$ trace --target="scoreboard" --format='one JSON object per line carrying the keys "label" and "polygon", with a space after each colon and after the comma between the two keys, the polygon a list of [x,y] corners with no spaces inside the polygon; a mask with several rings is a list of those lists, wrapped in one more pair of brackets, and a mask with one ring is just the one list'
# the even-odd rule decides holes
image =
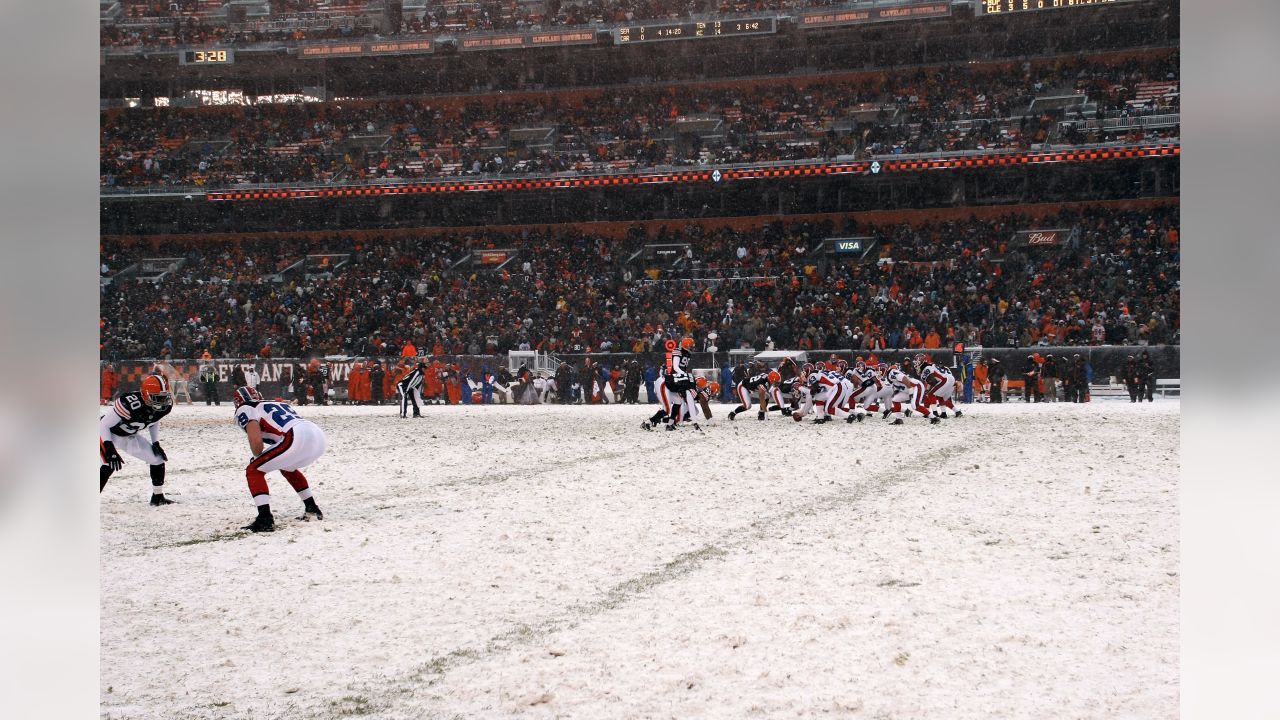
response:
{"label": "scoreboard", "polygon": [[714,20],[671,23],[653,23],[618,27],[614,32],[615,45],[675,40],[724,37],[747,35],[772,34],[777,32],[777,16],[744,18],[727,20]]}
{"label": "scoreboard", "polygon": [[980,0],[984,15],[1006,14],[1019,12],[1095,6],[1114,4],[1118,2],[1123,2],[1127,0]]}

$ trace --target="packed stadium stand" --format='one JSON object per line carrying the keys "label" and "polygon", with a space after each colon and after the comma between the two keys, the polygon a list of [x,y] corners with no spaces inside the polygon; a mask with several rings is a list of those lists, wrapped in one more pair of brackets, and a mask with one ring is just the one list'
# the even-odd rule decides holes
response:
{"label": "packed stadium stand", "polygon": [[[396,354],[405,342],[451,355],[521,350],[649,353],[671,334],[718,335],[722,347],[886,348],[1177,343],[1179,310],[1178,159],[1180,73],[1175,2],[1138,0],[1043,12],[1000,12],[1000,3],[792,2],[399,3],[374,1],[342,3],[104,2],[101,140],[103,359]],[[687,19],[762,19],[739,37],[707,37]],[[595,35],[535,34],[559,26],[589,26]],[[427,36],[414,46],[390,38]]]}
{"label": "packed stadium stand", "polygon": [[[772,222],[749,228],[694,224],[649,235],[639,226],[616,238],[567,228],[508,234],[484,231],[422,235],[167,242],[163,249],[177,267],[154,282],[127,279],[155,251],[144,245],[109,242],[103,249],[103,356],[114,359],[150,355],[197,357],[206,350],[218,356],[394,355],[407,342],[445,354],[505,353],[515,349],[573,352],[652,352],[671,335],[689,334],[700,340],[717,331],[721,347],[880,348],[939,348],[956,344],[1000,346],[1166,343],[1176,339],[1179,311],[1179,245],[1176,204],[1136,209],[1083,208],[1032,218],[1016,213],[996,217],[891,225]],[[835,235],[863,237],[873,256],[846,263],[827,251],[821,240]],[[1017,244],[1017,232],[1040,227],[1073,229],[1072,237],[1048,248]],[[645,246],[680,247],[671,259],[644,255]],[[482,264],[486,252],[499,260],[495,267]]]}
{"label": "packed stadium stand", "polygon": [[1110,141],[1143,142],[1178,137],[1178,53],[1169,51],[1119,62],[1104,58],[1054,59],[1011,66],[1007,63],[863,73],[850,78],[796,77],[770,82],[703,83],[639,89],[622,96],[602,89],[548,97],[542,94],[423,97],[392,101],[262,105],[213,109],[133,109],[106,113],[101,144],[101,181],[104,186],[187,185],[210,187],[271,182],[305,182],[338,178],[405,178],[643,168],[686,165],[984,149],[1082,145]]}

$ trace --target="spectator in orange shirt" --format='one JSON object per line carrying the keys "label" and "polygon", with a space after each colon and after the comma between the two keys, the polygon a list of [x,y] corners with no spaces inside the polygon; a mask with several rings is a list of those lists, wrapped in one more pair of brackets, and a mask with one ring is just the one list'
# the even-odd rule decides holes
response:
{"label": "spectator in orange shirt", "polygon": [[930,329],[930,330],[924,341],[924,347],[928,349],[937,349],[941,347],[941,338],[935,329]]}
{"label": "spectator in orange shirt", "polygon": [[417,349],[411,340],[409,340],[404,344],[402,351],[401,356],[407,358],[412,357],[416,357],[418,353]]}

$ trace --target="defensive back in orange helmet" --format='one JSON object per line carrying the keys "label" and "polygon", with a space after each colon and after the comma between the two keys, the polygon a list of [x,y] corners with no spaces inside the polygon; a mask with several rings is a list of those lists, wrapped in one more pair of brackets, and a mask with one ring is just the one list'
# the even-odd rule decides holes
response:
{"label": "defensive back in orange helmet", "polygon": [[681,339],[680,345],[681,349],[689,351],[693,350],[695,346],[695,342],[693,338],[689,336],[686,336]]}
{"label": "defensive back in orange helmet", "polygon": [[162,375],[153,374],[144,378],[140,387],[143,402],[154,409],[163,409],[172,405],[172,396],[169,383]]}

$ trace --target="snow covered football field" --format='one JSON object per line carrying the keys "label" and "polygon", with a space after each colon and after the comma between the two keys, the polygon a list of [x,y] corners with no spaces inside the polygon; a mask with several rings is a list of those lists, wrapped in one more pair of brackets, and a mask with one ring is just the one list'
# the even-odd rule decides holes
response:
{"label": "snow covered football field", "polygon": [[330,451],[307,472],[327,518],[319,524],[296,521],[302,503],[278,474],[269,475],[278,530],[258,537],[236,530],[255,514],[242,472],[249,450],[230,407],[178,406],[162,426],[172,507],[150,508],[146,467],[131,457],[101,495],[101,705],[103,718],[717,718],[1176,718],[1178,713],[1178,537],[1179,402],[971,406],[965,417],[932,427],[915,417],[899,428],[874,420],[813,426],[776,417],[726,422],[698,431],[644,432],[637,427],[653,407],[427,407],[421,420],[400,420],[394,408],[299,407],[329,434]]}

